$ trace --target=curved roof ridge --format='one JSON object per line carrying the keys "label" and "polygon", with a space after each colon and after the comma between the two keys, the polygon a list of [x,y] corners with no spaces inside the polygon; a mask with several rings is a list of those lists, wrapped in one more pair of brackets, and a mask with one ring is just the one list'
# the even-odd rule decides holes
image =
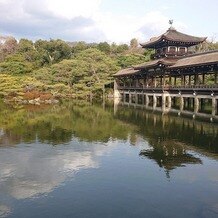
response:
{"label": "curved roof ridge", "polygon": [[180,32],[173,28],[169,28],[166,32],[157,37],[154,37],[150,39],[150,41],[144,43],[140,43],[141,46],[145,48],[152,48],[159,43],[164,43],[164,40],[176,42],[187,43],[191,43],[191,45],[195,45],[203,42],[208,38],[206,37],[199,37],[190,35]]}
{"label": "curved roof ridge", "polygon": [[[199,37],[195,36],[180,32],[181,31],[178,31],[174,28],[170,28],[163,34],[162,34],[163,36],[168,37],[168,35],[174,33],[179,34],[184,37],[191,38],[193,38],[193,40],[196,39],[196,41],[199,40],[205,41],[207,38],[208,37]],[[168,38],[171,40],[177,41],[176,39],[172,39]]]}

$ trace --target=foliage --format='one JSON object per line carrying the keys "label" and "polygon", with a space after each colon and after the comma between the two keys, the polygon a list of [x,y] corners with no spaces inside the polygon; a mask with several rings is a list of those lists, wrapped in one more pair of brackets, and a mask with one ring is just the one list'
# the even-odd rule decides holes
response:
{"label": "foliage", "polygon": [[110,54],[111,49],[109,44],[106,42],[101,42],[103,43],[99,43],[97,48],[101,51],[107,54]]}
{"label": "foliage", "polygon": [[35,79],[35,78],[27,76],[16,76],[5,74],[0,74],[0,82],[1,80],[0,87],[0,96],[6,96],[12,94],[10,93],[14,93],[17,95],[22,95],[22,92],[23,94],[25,88],[29,86],[36,87],[34,88],[41,89],[43,86],[43,84]]}
{"label": "foliage", "polygon": [[59,40],[52,40],[48,41],[44,40],[39,40],[35,42],[35,46],[36,50],[43,54],[45,59],[43,59],[50,62],[48,63],[54,64],[52,63],[57,63],[65,59],[69,59],[71,56],[71,49],[69,45],[65,42],[61,40],[57,39]]}
{"label": "foliage", "polygon": [[0,62],[4,61],[7,56],[15,53],[17,49],[17,42],[15,38],[11,37],[0,37]]}
{"label": "foliage", "polygon": [[18,54],[14,54],[7,57],[5,61],[2,63],[0,63],[0,72],[3,73],[7,73],[15,75],[26,74],[31,72],[34,68],[33,64],[30,62],[25,60],[27,59],[23,56],[25,55]]}
{"label": "foliage", "polygon": [[97,90],[103,90],[104,86],[112,81],[112,75],[119,69],[117,66],[115,61],[109,57],[104,53],[96,49],[91,48],[77,54],[75,58],[70,60],[63,60],[61,63],[55,64],[48,68],[43,68],[39,70],[34,72],[35,79],[42,81],[46,84],[53,85],[57,83],[62,83],[68,86],[73,89],[75,93],[80,94],[88,95],[92,94]]}
{"label": "foliage", "polygon": [[11,38],[6,40],[4,44],[0,45],[0,75],[8,79],[8,84],[5,80],[1,85],[1,94],[4,95],[11,92],[8,90],[15,91],[22,95],[22,90],[26,85],[26,80],[32,79],[29,87],[50,92],[56,95],[78,97],[89,97],[91,98],[96,95],[101,95],[109,90],[109,88],[105,89],[105,87],[110,87],[110,85],[113,81],[113,74],[117,72],[120,68],[126,67],[148,61],[150,57],[150,52],[144,56],[138,47],[138,43],[136,39],[131,39],[130,47],[126,44],[110,44],[106,42],[94,43],[79,42],[73,43],[65,42],[61,40],[37,40],[36,42],[26,39],[20,39],[18,43],[14,38]]}
{"label": "foliage", "polygon": [[138,40],[135,38],[133,38],[130,42],[130,47],[133,48],[137,48],[138,46]]}
{"label": "foliage", "polygon": [[146,56],[139,54],[125,54],[127,55],[122,55],[117,58],[119,60],[117,60],[120,67],[124,68],[139,64],[141,64],[141,63],[149,61],[150,57],[151,56]]}

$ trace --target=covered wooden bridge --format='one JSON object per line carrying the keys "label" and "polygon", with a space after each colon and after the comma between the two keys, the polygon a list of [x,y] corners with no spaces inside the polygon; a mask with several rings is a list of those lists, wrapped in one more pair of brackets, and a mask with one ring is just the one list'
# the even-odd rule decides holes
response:
{"label": "covered wooden bridge", "polygon": [[138,99],[140,98],[143,104],[149,104],[152,102],[153,106],[156,106],[157,100],[161,96],[162,106],[166,108],[171,106],[172,99],[179,98],[180,104],[180,109],[183,110],[185,100],[193,101],[196,114],[199,109],[199,103],[203,99],[211,99],[212,113],[215,117],[217,113],[218,83],[217,79],[218,69],[218,50],[196,53],[193,52],[193,47],[202,43],[207,39],[204,37],[196,37],[181,33],[171,27],[165,33],[158,37],[152,39],[148,42],[140,45],[144,48],[156,50],[151,61],[140,65],[134,66],[130,68],[121,70],[115,74],[114,93],[114,98],[121,98],[125,101],[138,103]]}

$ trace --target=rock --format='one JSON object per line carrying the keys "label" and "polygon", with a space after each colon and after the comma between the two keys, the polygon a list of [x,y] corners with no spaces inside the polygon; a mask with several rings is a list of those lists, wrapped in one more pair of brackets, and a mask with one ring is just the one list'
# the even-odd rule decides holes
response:
{"label": "rock", "polygon": [[53,99],[52,102],[54,104],[56,104],[60,102],[56,99]]}
{"label": "rock", "polygon": [[22,103],[24,104],[28,104],[28,101],[27,100],[23,100]]}
{"label": "rock", "polygon": [[35,104],[35,101],[33,100],[29,100],[29,104]]}
{"label": "rock", "polygon": [[51,104],[53,102],[50,100],[45,100],[45,104]]}

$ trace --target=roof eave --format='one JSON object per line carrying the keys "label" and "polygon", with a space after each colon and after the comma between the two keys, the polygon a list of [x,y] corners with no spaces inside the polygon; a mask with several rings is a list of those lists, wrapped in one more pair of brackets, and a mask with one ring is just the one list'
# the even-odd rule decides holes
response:
{"label": "roof eave", "polygon": [[154,45],[156,45],[162,41],[163,39],[168,41],[175,42],[180,43],[178,42],[185,43],[189,43],[195,45],[202,43],[206,41],[207,37],[205,37],[199,38],[199,41],[193,41],[193,42],[182,40],[184,41],[180,40],[173,40],[169,38],[166,36],[161,36],[161,38],[156,41],[144,43],[140,43],[140,44],[142,47],[143,48],[153,48],[157,47]]}
{"label": "roof eave", "polygon": [[167,69],[173,70],[177,70],[187,68],[189,68],[201,66],[211,65],[215,65],[218,63],[214,61],[213,62],[199,63],[190,65],[178,66],[173,67],[175,66],[171,66]]}

